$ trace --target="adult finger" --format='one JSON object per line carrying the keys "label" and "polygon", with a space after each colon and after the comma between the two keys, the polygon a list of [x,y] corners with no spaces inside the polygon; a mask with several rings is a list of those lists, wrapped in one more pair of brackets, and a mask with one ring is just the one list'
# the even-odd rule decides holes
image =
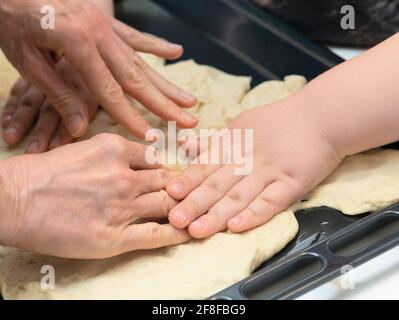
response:
{"label": "adult finger", "polygon": [[138,218],[166,218],[169,212],[178,202],[172,198],[163,190],[160,191],[144,194],[140,196],[134,200],[134,216]]}
{"label": "adult finger", "polygon": [[56,148],[73,142],[76,139],[72,136],[71,136],[68,130],[63,122],[61,121],[55,133],[54,133],[49,146],[49,149],[52,150]]}
{"label": "adult finger", "polygon": [[147,249],[151,249],[163,247],[180,244],[189,241],[191,238],[186,230],[177,229],[168,224],[160,224],[152,222],[148,222],[150,223],[136,224],[129,225],[122,233],[118,246],[121,253],[136,250]]}
{"label": "adult finger", "polygon": [[198,121],[194,116],[178,107],[175,103],[166,96],[151,82],[146,73],[149,67],[140,57],[136,52],[130,50],[129,54],[122,50],[117,40],[99,44],[99,49],[104,60],[112,71],[116,79],[120,84],[126,93],[138,100],[144,106],[160,117],[165,120],[176,121],[178,126],[183,128],[194,127]]}
{"label": "adult finger", "polygon": [[46,99],[41,108],[39,115],[38,120],[34,128],[27,144],[26,153],[38,153],[48,151],[50,142],[61,121],[61,119],[57,111],[53,107],[48,99]]}
{"label": "adult finger", "polygon": [[159,191],[165,188],[168,182],[172,179],[173,175],[172,172],[165,169],[157,169],[153,170],[146,170],[134,171],[134,175],[137,187],[136,193],[143,194]]}
{"label": "adult finger", "polygon": [[177,44],[171,43],[165,40],[149,35],[147,35],[135,29],[130,27],[122,22],[112,18],[111,23],[113,29],[122,40],[135,50],[140,52],[149,53],[168,59],[174,59],[178,58],[182,55],[183,51],[183,47]]}
{"label": "adult finger", "polygon": [[3,138],[5,142],[12,145],[17,143],[21,141],[26,135],[33,125],[38,116],[40,108],[45,98],[44,94],[40,90],[34,86],[30,86],[28,90],[22,95],[18,102],[16,110],[9,124],[3,133]]}
{"label": "adult finger", "polygon": [[88,119],[87,108],[82,100],[72,87],[66,83],[64,79],[60,76],[54,66],[50,64],[49,60],[37,49],[31,47],[31,52],[28,56],[30,60],[24,72],[27,78],[37,86],[51,101],[54,107],[59,113],[63,119],[69,132],[75,137],[78,137],[82,135],[86,132],[88,124]]}
{"label": "adult finger", "polygon": [[139,66],[149,79],[155,86],[159,90],[169,98],[176,103],[181,107],[189,108],[194,106],[197,102],[196,97],[185,91],[179,88],[167,80],[163,77],[143,60],[139,54],[137,54],[135,50],[129,47],[123,40],[117,39],[117,41],[121,49],[124,49],[125,54],[128,56],[133,56],[132,59],[136,59],[140,61],[136,64]]}
{"label": "adult finger", "polygon": [[10,94],[10,95],[3,109],[2,114],[2,127],[3,129],[7,127],[11,121],[12,118],[16,110],[18,102],[22,95],[27,91],[30,86],[28,82],[23,78],[19,78],[12,88]]}
{"label": "adult finger", "polygon": [[[80,67],[80,73],[86,85],[95,99],[108,113],[112,117],[126,128],[133,134],[138,137],[143,139],[145,137],[145,133],[150,129],[148,122],[141,116],[139,112],[135,110],[125,96],[122,88],[115,79],[102,58],[97,51],[96,47],[86,49],[89,53],[86,52],[84,56],[79,55],[75,58],[81,60]],[[123,62],[119,62],[119,65],[122,69],[126,67]],[[117,60],[116,54],[113,59]],[[111,55],[114,50],[110,50]]]}

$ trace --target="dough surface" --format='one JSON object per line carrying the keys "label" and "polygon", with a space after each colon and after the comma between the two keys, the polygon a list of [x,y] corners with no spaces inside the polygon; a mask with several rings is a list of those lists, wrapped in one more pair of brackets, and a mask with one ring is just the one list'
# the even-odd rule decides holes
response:
{"label": "dough surface", "polygon": [[[208,297],[246,277],[258,266],[284,248],[297,234],[298,224],[292,211],[288,210],[278,215],[266,224],[248,232],[237,235],[226,232],[219,233],[208,239],[200,241],[194,240],[189,243],[162,249],[129,253],[118,257],[102,260],[73,260],[42,256],[16,249],[0,247],[0,275],[1,293],[5,299],[192,299],[200,299]],[[240,104],[250,87],[250,78],[230,75],[211,67],[198,65],[192,60],[164,66],[164,61],[150,56],[144,56],[148,63],[153,66],[172,82],[194,94],[199,98],[199,103],[190,111],[200,118],[199,127],[221,127],[245,109]],[[123,127],[117,124],[104,112],[100,110],[84,138],[88,138],[98,133],[107,132],[119,134],[130,139],[135,140]],[[43,265],[52,265],[55,269],[56,283],[55,290],[42,290],[40,284],[41,275],[40,270]],[[0,141],[0,159],[23,153],[24,142],[11,150]],[[164,127],[165,123],[150,113],[136,102],[131,102],[155,126]],[[0,64],[7,64],[3,59]],[[281,87],[286,85],[280,81]]]}
{"label": "dough surface", "polygon": [[[262,226],[242,234],[219,233],[208,239],[156,250],[134,252],[110,259],[100,260],[73,260],[42,256],[16,249],[0,247],[0,280],[2,296],[6,299],[199,299],[206,298],[248,276],[255,268],[285,247],[298,231],[298,224],[293,214],[293,210],[323,206],[329,206],[340,210],[347,214],[356,214],[378,210],[399,200],[399,150],[375,150],[347,158],[336,171],[306,197],[307,201],[299,203]],[[152,57],[144,58],[171,81],[199,97],[199,104],[192,110],[200,119],[200,127],[222,126],[243,111],[259,105],[267,104],[279,100],[300,89],[307,81],[301,76],[290,76],[281,81],[271,81],[263,83],[248,93],[250,78],[232,76],[207,66],[202,66],[190,61],[164,66],[164,60]],[[103,111],[99,111],[85,138],[101,132],[112,132],[134,139],[126,130],[109,118]],[[40,270],[43,265],[55,266],[56,290],[42,290],[40,284],[41,275]],[[153,125],[164,127],[165,123],[134,101],[133,105],[148,118]],[[0,141],[0,157],[4,158],[23,152],[23,144],[10,150]],[[0,79],[5,79],[2,72],[11,68],[0,60]],[[11,84],[5,84],[3,88],[10,88]]]}
{"label": "dough surface", "polygon": [[[14,249],[0,260],[0,273],[3,278],[2,294],[5,299],[203,299],[233,284],[249,275],[255,268],[281,250],[297,234],[298,224],[292,212],[287,211],[276,216],[268,223],[252,231],[242,234],[219,233],[208,239],[189,243],[173,247],[155,250],[134,252],[109,259],[95,261],[62,259],[51,257],[45,257]],[[40,270],[43,265],[52,265],[55,269],[55,290],[42,290],[40,283],[41,276]]]}
{"label": "dough surface", "polygon": [[393,204],[399,200],[399,151],[395,150],[381,150],[378,149],[356,155],[346,158],[339,168],[307,196],[308,201],[303,202],[299,204],[298,209],[312,208],[322,206],[326,206],[337,209],[348,215],[354,215],[375,211]]}

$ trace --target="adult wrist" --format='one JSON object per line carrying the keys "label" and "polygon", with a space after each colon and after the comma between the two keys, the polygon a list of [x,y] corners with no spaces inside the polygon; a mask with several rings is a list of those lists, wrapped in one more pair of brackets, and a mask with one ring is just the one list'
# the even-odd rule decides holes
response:
{"label": "adult wrist", "polygon": [[16,243],[18,229],[15,222],[17,221],[16,216],[16,210],[18,206],[18,202],[17,198],[19,194],[19,188],[14,177],[15,173],[10,161],[11,160],[1,160],[0,163],[0,245],[4,245],[11,246]]}

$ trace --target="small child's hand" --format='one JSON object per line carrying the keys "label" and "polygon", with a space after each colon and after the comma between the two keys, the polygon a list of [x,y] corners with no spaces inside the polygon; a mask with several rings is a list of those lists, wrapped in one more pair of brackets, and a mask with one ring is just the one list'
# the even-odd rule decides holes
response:
{"label": "small child's hand", "polygon": [[256,108],[241,115],[230,124],[228,128],[254,128],[253,165],[252,173],[246,176],[235,175],[233,164],[221,165],[192,165],[167,185],[167,192],[176,199],[184,199],[169,214],[169,222],[178,229],[188,227],[189,233],[196,238],[208,237],[227,228],[233,232],[241,232],[263,224],[276,214],[284,210],[316,186],[338,166],[343,159],[324,135],[314,116],[297,95],[275,104]]}

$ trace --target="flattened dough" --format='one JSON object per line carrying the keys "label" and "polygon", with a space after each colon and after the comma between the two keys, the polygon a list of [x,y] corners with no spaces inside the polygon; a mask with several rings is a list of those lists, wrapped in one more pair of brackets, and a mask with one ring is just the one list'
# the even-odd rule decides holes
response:
{"label": "flattened dough", "polygon": [[[292,212],[287,211],[276,216],[268,223],[252,231],[242,234],[219,233],[208,239],[168,248],[148,251],[134,252],[110,259],[94,261],[72,260],[38,256],[28,252],[14,250],[0,261],[0,273],[4,276],[2,294],[5,299],[203,299],[248,276],[256,267],[282,249],[297,234],[298,224]],[[43,265],[51,265],[55,267],[56,275],[56,290],[42,290],[40,284],[40,270]]]}
{"label": "flattened dough", "polygon": [[[266,224],[246,233],[237,235],[226,232],[219,233],[206,240],[192,242],[173,247],[155,250],[136,252],[105,260],[74,260],[40,256],[26,251],[0,247],[0,279],[2,296],[6,299],[180,299],[205,298],[248,276],[255,268],[285,247],[298,231],[298,224],[292,212],[288,210],[278,215]],[[236,77],[206,66],[201,66],[192,61],[188,61],[162,67],[163,62],[149,57],[144,57],[149,64],[155,63],[157,67],[169,80],[199,97],[199,102],[192,112],[200,118],[200,126],[205,127],[222,126],[244,110],[240,103],[249,89],[250,77]],[[101,132],[110,132],[122,135],[130,139],[134,139],[124,128],[117,124],[102,111],[99,111],[85,138]],[[56,277],[56,290],[42,291],[40,285],[41,267],[48,264],[55,267]],[[4,158],[23,152],[23,144],[10,150],[4,144],[0,144],[0,157]],[[165,124],[137,103],[133,102],[134,106],[152,122],[162,127]]]}
{"label": "flattened dough", "polygon": [[299,204],[298,209],[304,209],[322,206],[326,206],[337,209],[348,215],[354,215],[375,211],[393,204],[399,200],[399,151],[395,150],[375,150],[371,151],[346,158],[339,168],[307,196],[309,200]]}
{"label": "flattened dough", "polygon": [[14,83],[15,83],[19,76],[18,72],[14,69],[12,65],[8,62],[5,56],[1,50],[0,51],[0,101],[5,101],[8,97],[11,89]]}
{"label": "flattened dough", "polygon": [[[2,293],[5,299],[180,299],[205,298],[248,276],[255,268],[281,250],[297,233],[298,225],[292,211],[288,210],[276,216],[266,224],[248,232],[237,235],[225,232],[219,233],[208,239],[157,250],[134,252],[110,259],[91,261],[64,259],[40,256],[20,250],[0,247],[0,280]],[[327,205],[341,210],[347,214],[355,214],[377,210],[393,203],[399,199],[399,150],[376,150],[347,158],[339,168],[307,197],[308,201],[292,206],[294,210]],[[198,96],[200,102],[192,111],[201,118],[200,125],[206,127],[218,124],[223,125],[244,110],[263,104],[267,104],[282,99],[302,87],[306,81],[303,77],[295,76],[285,78],[285,82],[273,81],[262,84],[244,96],[249,84],[249,78],[229,76],[212,68],[197,65],[192,61],[161,67],[162,73],[171,81]],[[103,112],[99,112],[87,136],[102,132],[113,132],[132,138],[123,128],[116,124]],[[42,291],[40,285],[40,268],[47,264],[54,265],[56,272],[56,290]],[[22,152],[22,149],[7,151],[1,146],[1,156],[5,157]],[[150,113],[135,103],[142,113],[149,117]],[[152,118],[156,121],[162,126],[162,121]],[[202,117],[201,112],[208,114]]]}

